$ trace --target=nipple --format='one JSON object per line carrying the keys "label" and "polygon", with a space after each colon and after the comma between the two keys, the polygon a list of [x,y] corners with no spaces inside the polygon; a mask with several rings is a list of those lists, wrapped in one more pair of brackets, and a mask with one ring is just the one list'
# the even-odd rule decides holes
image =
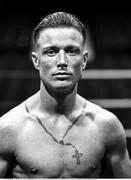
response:
{"label": "nipple", "polygon": [[96,168],[95,164],[94,166],[93,164],[92,169],[95,170]]}
{"label": "nipple", "polygon": [[37,169],[32,169],[31,172],[32,174],[36,175],[37,173]]}

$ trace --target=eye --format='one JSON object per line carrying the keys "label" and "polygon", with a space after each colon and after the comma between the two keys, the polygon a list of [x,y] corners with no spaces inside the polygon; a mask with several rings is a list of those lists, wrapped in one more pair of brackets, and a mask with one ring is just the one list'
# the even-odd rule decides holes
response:
{"label": "eye", "polygon": [[80,54],[80,50],[77,48],[70,48],[66,50],[66,54],[67,53],[71,56],[75,56]]}
{"label": "eye", "polygon": [[56,55],[58,53],[57,50],[53,49],[48,49],[50,50],[47,50],[46,54],[51,57]]}
{"label": "eye", "polygon": [[54,48],[46,48],[44,49],[43,49],[42,53],[43,55],[47,55],[47,56],[51,57],[55,56],[58,52],[58,49]]}

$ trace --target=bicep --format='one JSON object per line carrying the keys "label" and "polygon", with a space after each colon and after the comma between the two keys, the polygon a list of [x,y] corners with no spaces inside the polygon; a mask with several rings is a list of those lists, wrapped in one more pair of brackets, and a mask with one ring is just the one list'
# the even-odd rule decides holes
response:
{"label": "bicep", "polygon": [[130,177],[131,179],[131,170],[129,157],[127,147],[126,137],[124,129],[120,121],[113,115],[112,114],[106,123],[106,124],[103,129],[104,133],[104,140],[106,156],[105,161],[105,166],[107,166],[107,168],[105,168],[107,172],[111,172],[111,174],[113,177],[122,178]]}
{"label": "bicep", "polygon": [[129,157],[128,152],[126,149],[124,154],[119,151],[117,151],[110,153],[107,157],[107,163],[108,163],[113,176],[119,178],[131,178],[131,169]]}
{"label": "bicep", "polygon": [[0,157],[0,178],[5,177],[8,170],[8,160],[2,157]]}
{"label": "bicep", "polygon": [[9,128],[7,128],[3,127],[0,123],[0,177],[5,177],[8,172],[7,172],[9,168],[10,163],[11,165],[11,160],[13,156],[14,152],[13,154],[14,150],[14,142],[15,142],[12,134]]}

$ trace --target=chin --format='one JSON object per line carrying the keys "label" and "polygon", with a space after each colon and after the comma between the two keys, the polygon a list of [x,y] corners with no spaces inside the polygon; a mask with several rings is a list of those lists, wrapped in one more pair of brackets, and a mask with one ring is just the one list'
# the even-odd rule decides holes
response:
{"label": "chin", "polygon": [[58,97],[62,96],[66,96],[72,93],[75,88],[76,85],[72,86],[60,86],[49,88],[47,89],[48,93],[49,93],[53,96],[57,96]]}
{"label": "chin", "polygon": [[59,91],[67,91],[68,89],[72,89],[73,86],[74,88],[74,83],[70,82],[59,82],[52,84],[52,89],[55,89]]}
{"label": "chin", "polygon": [[72,92],[75,88],[77,84],[77,82],[75,81],[71,82],[73,81],[63,81],[63,82],[58,81],[56,82],[51,83],[53,82],[48,83],[50,82],[43,82],[43,84],[45,88],[48,92],[49,94],[53,95],[57,94],[55,95],[67,95],[71,93],[72,93]]}
{"label": "chin", "polygon": [[60,95],[64,94],[62,95],[67,95],[71,93],[73,91],[74,87],[66,87],[62,86],[64,87],[55,88],[54,91],[55,92],[58,94],[62,94]]}

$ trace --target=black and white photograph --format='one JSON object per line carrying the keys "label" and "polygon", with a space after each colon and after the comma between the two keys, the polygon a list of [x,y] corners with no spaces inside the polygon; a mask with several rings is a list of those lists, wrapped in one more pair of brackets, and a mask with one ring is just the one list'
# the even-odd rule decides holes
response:
{"label": "black and white photograph", "polygon": [[21,2],[10,2],[6,1],[1,1],[0,12],[0,178],[9,179],[13,179],[17,178],[22,179],[57,179],[108,178],[131,178],[131,89],[131,12],[124,3],[116,6],[112,3],[96,4],[77,2],[73,4],[62,1],[61,3],[36,1],[28,4],[25,0]]}

